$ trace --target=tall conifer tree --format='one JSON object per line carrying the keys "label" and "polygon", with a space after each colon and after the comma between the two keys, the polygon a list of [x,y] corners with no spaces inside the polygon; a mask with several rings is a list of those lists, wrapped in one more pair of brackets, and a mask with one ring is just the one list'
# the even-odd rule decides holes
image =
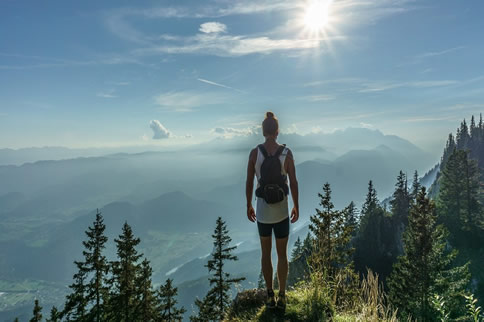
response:
{"label": "tall conifer tree", "polygon": [[61,318],[65,318],[69,321],[73,320],[78,321],[84,321],[88,320],[86,314],[87,300],[86,296],[87,292],[87,276],[88,270],[86,267],[85,262],[81,261],[75,261],[74,263],[77,268],[77,272],[73,275],[74,282],[68,287],[71,289],[71,293],[66,297],[66,302],[63,310],[61,314]]}
{"label": "tall conifer tree", "polygon": [[42,315],[41,310],[42,312],[42,308],[39,304],[39,303],[38,299],[35,299],[34,303],[33,316],[30,320],[30,322],[41,322],[42,320]]}
{"label": "tall conifer tree", "polygon": [[108,238],[104,235],[105,227],[103,218],[99,210],[97,210],[95,220],[85,233],[86,233],[88,239],[82,243],[86,249],[82,252],[85,258],[85,268],[87,273],[91,275],[91,279],[87,284],[86,293],[86,303],[90,306],[90,310],[89,314],[92,320],[98,322],[102,320],[104,305],[101,300],[106,297],[108,290],[105,284],[105,281],[109,268],[107,260],[103,253]]}
{"label": "tall conifer tree", "polygon": [[172,285],[172,279],[167,279],[164,285],[161,285],[157,293],[158,305],[158,315],[161,321],[171,322],[180,321],[183,319],[183,315],[186,311],[185,308],[176,308],[177,301],[176,297],[177,295],[178,289]]}
{"label": "tall conifer tree", "polygon": [[460,150],[454,150],[450,156],[442,172],[440,183],[440,189],[438,197],[438,209],[442,219],[446,226],[452,233],[454,240],[456,236],[464,234],[472,238],[457,238],[457,240],[466,240],[472,244],[476,244],[484,229],[483,224],[483,216],[482,207],[478,201],[479,195],[479,173],[476,162],[469,158],[468,152]]}
{"label": "tall conifer tree", "polygon": [[394,266],[388,283],[390,291],[389,295],[392,303],[402,312],[403,316],[411,316],[419,321],[432,321],[436,313],[431,304],[431,300],[435,293],[441,295],[449,302],[457,300],[459,293],[463,291],[468,281],[467,265],[455,268],[450,267],[456,255],[456,251],[448,252],[446,241],[447,233],[443,226],[436,223],[437,218],[434,203],[428,198],[424,186],[418,193],[416,204],[411,207],[408,226],[404,234],[404,254],[400,256]]}
{"label": "tall conifer tree", "polygon": [[232,278],[229,273],[224,271],[224,266],[226,261],[231,260],[235,261],[239,258],[231,253],[237,246],[230,246],[231,240],[225,223],[220,216],[218,217],[215,230],[212,236],[214,240],[214,247],[211,256],[206,266],[212,275],[209,279],[210,284],[212,287],[202,301],[197,300],[196,304],[199,308],[199,316],[191,319],[198,321],[217,320],[222,321],[226,311],[230,303],[230,296],[229,292],[232,284],[238,283],[246,278]]}
{"label": "tall conifer tree", "polygon": [[414,173],[413,180],[410,195],[411,202],[414,203],[418,194],[418,192],[420,189],[421,185],[419,181],[418,172],[416,169]]}
{"label": "tall conifer tree", "polygon": [[157,316],[156,309],[157,303],[154,291],[153,292],[151,279],[152,273],[152,269],[148,260],[144,259],[142,263],[136,280],[137,292],[138,300],[137,298],[136,318],[137,320],[147,322],[156,320]]}
{"label": "tall conifer tree", "polygon": [[142,255],[136,250],[136,246],[140,243],[140,239],[134,236],[131,226],[126,221],[122,229],[122,233],[115,241],[117,249],[117,261],[112,262],[112,277],[111,281],[112,287],[109,306],[110,313],[110,317],[121,322],[130,322],[135,320],[135,315],[138,304],[136,279],[139,273],[139,264],[138,262]]}
{"label": "tall conifer tree", "polygon": [[50,313],[50,317],[45,321],[47,322],[59,322],[60,320],[60,313],[56,307],[54,305],[51,309]]}

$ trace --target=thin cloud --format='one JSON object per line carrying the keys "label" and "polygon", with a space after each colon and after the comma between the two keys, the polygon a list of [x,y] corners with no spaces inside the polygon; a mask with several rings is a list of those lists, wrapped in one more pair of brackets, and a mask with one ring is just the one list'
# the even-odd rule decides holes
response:
{"label": "thin cloud", "polygon": [[402,66],[418,64],[430,58],[434,58],[440,56],[449,54],[463,49],[467,47],[464,46],[457,46],[459,47],[455,47],[446,49],[439,51],[434,51],[422,53],[415,56],[409,61],[403,63],[398,66]]}
{"label": "thin cloud", "polygon": [[300,99],[311,102],[317,102],[326,101],[330,101],[335,99],[335,97],[331,95],[311,95],[309,96],[304,96],[300,98]]}
{"label": "thin cloud", "polygon": [[113,92],[101,92],[96,94],[97,97],[106,98],[116,98],[119,96],[114,95]]}
{"label": "thin cloud", "polygon": [[196,79],[201,82],[215,86],[224,88],[234,90],[241,93],[247,93],[243,91],[229,86],[218,83],[201,78]]}
{"label": "thin cloud", "polygon": [[176,112],[191,112],[197,107],[204,105],[211,105],[223,103],[225,101],[225,97],[222,95],[217,95],[213,93],[209,93],[193,91],[173,91],[160,94],[154,97],[155,103],[165,110],[170,110]]}
{"label": "thin cloud", "polygon": [[252,127],[242,128],[223,127],[219,127],[213,128],[210,132],[213,134],[227,138],[229,138],[237,136],[246,136],[257,135],[261,133],[260,126],[250,126]]}
{"label": "thin cloud", "polygon": [[423,88],[442,87],[459,84],[459,82],[454,80],[439,80],[435,81],[417,81],[405,82],[383,83],[369,83],[363,84],[364,88],[357,92],[364,93],[379,92],[393,89],[406,87],[415,88]]}
{"label": "thin cloud", "polygon": [[432,122],[436,121],[453,120],[457,120],[460,118],[453,116],[449,116],[437,117],[430,116],[426,117],[414,117],[400,120],[403,122]]}
{"label": "thin cloud", "polygon": [[208,22],[200,25],[199,31],[203,33],[223,33],[227,31],[227,27],[225,24],[217,22]]}

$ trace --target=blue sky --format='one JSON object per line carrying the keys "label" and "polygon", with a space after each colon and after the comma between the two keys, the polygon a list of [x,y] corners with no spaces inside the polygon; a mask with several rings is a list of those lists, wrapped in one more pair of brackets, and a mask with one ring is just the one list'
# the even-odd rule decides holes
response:
{"label": "blue sky", "polygon": [[261,122],[265,110],[273,110],[279,117],[283,131],[304,134],[314,131],[330,132],[342,128],[364,126],[403,137],[426,149],[440,150],[447,134],[458,126],[459,121],[484,110],[484,44],[482,40],[484,3],[479,0],[454,1],[448,0],[382,0],[374,1],[346,0],[322,1],[322,8],[330,8],[320,16],[328,21],[320,30],[311,29],[304,19],[314,1],[278,0],[110,1],[21,1],[4,0],[0,2],[0,147],[60,146],[79,147],[156,144],[163,145],[195,144],[222,135],[245,135]]}

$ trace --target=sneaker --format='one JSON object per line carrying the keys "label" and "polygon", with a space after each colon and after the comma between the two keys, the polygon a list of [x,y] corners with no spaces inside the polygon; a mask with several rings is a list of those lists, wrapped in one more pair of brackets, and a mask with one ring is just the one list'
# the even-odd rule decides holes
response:
{"label": "sneaker", "polygon": [[285,309],[286,307],[286,298],[285,293],[279,293],[276,306],[278,307],[276,308]]}
{"label": "sneaker", "polygon": [[276,304],[274,292],[273,290],[268,290],[267,292],[266,307],[270,309],[275,308]]}

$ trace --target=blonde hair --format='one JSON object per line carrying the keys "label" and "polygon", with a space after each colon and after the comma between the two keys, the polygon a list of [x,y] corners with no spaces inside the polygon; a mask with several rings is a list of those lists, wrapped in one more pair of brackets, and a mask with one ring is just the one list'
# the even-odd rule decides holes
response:
{"label": "blonde hair", "polygon": [[273,112],[269,111],[268,111],[262,124],[263,135],[265,136],[270,135],[276,135],[278,131],[279,127],[278,120],[275,116]]}

